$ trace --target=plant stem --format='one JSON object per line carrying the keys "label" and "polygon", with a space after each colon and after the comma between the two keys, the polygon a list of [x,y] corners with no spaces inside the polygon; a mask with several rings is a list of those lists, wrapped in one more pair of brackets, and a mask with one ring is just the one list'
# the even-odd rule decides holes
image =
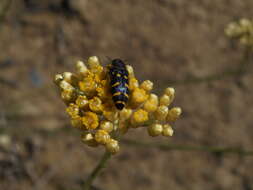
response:
{"label": "plant stem", "polygon": [[111,153],[107,151],[106,151],[97,165],[90,174],[85,182],[84,186],[84,190],[90,190],[91,184],[92,186],[92,183],[96,177],[97,177],[100,172],[105,166],[107,162],[110,158],[111,157]]}

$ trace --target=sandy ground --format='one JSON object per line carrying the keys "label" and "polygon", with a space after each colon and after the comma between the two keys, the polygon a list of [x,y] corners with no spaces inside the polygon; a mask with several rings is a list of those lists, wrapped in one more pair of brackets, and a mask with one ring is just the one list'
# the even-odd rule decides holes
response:
{"label": "sandy ground", "polygon": [[[65,71],[74,71],[74,63],[79,59],[83,60],[92,55],[97,55],[105,64],[108,57],[119,57],[124,59],[135,68],[137,76],[140,80],[150,79],[155,82],[155,92],[160,93],[164,87],[174,86],[176,90],[176,98],[174,104],[183,108],[183,116],[175,125],[175,135],[171,138],[152,138],[147,135],[146,130],[134,130],[125,135],[127,139],[156,143],[202,146],[239,147],[246,149],[253,149],[253,138],[252,117],[253,111],[252,64],[247,65],[247,72],[240,76],[223,76],[218,80],[189,80],[193,77],[205,77],[235,68],[242,64],[243,49],[225,37],[223,28],[231,21],[244,17],[252,18],[253,0],[247,0],[138,0],[109,0],[105,1],[97,0],[47,0],[43,1],[23,0],[13,0],[7,13],[0,24],[0,90],[1,94],[0,107],[0,189],[16,190],[31,189],[64,190],[81,189],[83,182],[103,152],[102,148],[97,150],[84,146],[80,141],[78,133],[70,128],[68,117],[64,112],[65,108],[52,81],[54,74]],[[135,147],[122,142],[122,151],[110,161],[107,168],[93,185],[100,190],[130,189],[141,190],[145,189],[156,190],[253,190],[253,156],[239,156],[235,154],[212,154],[204,152],[184,151],[167,151],[150,147]]]}

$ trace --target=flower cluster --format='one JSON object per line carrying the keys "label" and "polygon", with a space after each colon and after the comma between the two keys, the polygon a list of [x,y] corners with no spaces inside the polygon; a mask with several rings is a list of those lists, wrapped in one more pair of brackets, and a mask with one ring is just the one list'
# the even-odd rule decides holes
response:
{"label": "flower cluster", "polygon": [[67,106],[66,111],[69,115],[71,119],[71,123],[74,128],[79,128],[82,132],[82,141],[89,146],[93,146],[104,145],[107,150],[112,153],[117,153],[119,149],[118,137],[126,133],[131,128],[146,127],[149,135],[154,136],[162,135],[165,136],[172,136],[173,130],[169,123],[177,120],[181,113],[181,109],[179,107],[169,108],[167,107],[172,103],[175,94],[175,90],[169,87],[165,89],[163,94],[159,97],[155,94],[151,92],[153,85],[152,81],[147,80],[139,84],[139,81],[135,77],[133,68],[129,65],[127,65],[127,70],[129,74],[129,88],[130,92],[128,101],[125,108],[121,111],[117,110],[112,100],[112,96],[110,90],[110,83],[107,69],[102,67],[97,57],[93,56],[88,59],[87,66],[81,61],[78,61],[76,65],[77,73],[65,72],[62,74],[57,74],[55,77],[55,82],[61,90],[61,97]]}
{"label": "flower cluster", "polygon": [[231,22],[225,29],[225,34],[229,37],[237,39],[239,39],[240,44],[241,44],[247,47],[252,48],[253,48],[253,20],[248,19],[244,18],[236,22]]}

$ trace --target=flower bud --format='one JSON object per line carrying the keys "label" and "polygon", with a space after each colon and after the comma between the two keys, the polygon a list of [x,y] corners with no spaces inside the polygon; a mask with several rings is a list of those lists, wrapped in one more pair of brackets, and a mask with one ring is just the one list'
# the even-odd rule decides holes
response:
{"label": "flower bud", "polygon": [[175,108],[170,109],[167,116],[166,120],[169,122],[173,122],[177,120],[181,114],[182,112],[181,108],[177,107],[173,107]]}
{"label": "flower bud", "polygon": [[60,82],[61,81],[63,80],[63,76],[60,74],[56,74],[54,80],[54,81],[58,86]]}
{"label": "flower bud", "polygon": [[167,124],[166,124],[162,126],[164,127],[163,128],[162,135],[165,136],[172,136],[173,134],[173,130],[171,126]]}
{"label": "flower bud", "polygon": [[157,136],[161,134],[163,130],[163,128],[161,124],[153,124],[148,127],[148,131],[149,135],[155,137],[153,136]]}
{"label": "flower bud", "polygon": [[148,112],[153,112],[157,110],[158,106],[158,96],[154,94],[150,94],[150,96],[146,102],[145,102],[143,107],[145,111],[146,110]]}
{"label": "flower bud", "polygon": [[[136,111],[132,114],[131,121],[131,122],[133,125],[140,124],[142,124],[148,120],[148,112],[144,111],[146,110],[140,109]],[[134,127],[136,126],[132,126]]]}
{"label": "flower bud", "polygon": [[120,120],[124,121],[125,120],[129,119],[132,113],[132,109],[128,109],[124,108],[120,113]]}
{"label": "flower bud", "polygon": [[101,111],[102,111],[102,101],[97,97],[92,98],[94,99],[89,100],[89,106],[90,110],[97,113]]}
{"label": "flower bud", "polygon": [[113,131],[113,123],[109,121],[104,121],[106,120],[102,121],[100,125],[100,129],[101,129],[109,133]]}
{"label": "flower bud", "polygon": [[117,153],[119,150],[119,148],[118,141],[117,141],[113,139],[109,139],[106,144],[106,147],[107,151],[113,154]]}
{"label": "flower bud", "polygon": [[145,82],[144,80],[140,86],[140,88],[141,88],[146,91],[151,91],[153,88],[153,82],[152,82],[149,80],[145,80]]}
{"label": "flower bud", "polygon": [[148,99],[148,96],[145,90],[139,88],[135,88],[132,93],[132,98],[131,100],[134,105],[143,103],[144,102]]}
{"label": "flower bud", "polygon": [[87,146],[95,147],[99,145],[95,140],[92,134],[90,133],[85,132],[85,133],[82,134],[81,139],[83,143],[89,145]]}
{"label": "flower bud", "polygon": [[83,118],[82,116],[82,120],[83,126],[84,124],[86,128],[89,129],[95,129],[97,128],[99,124],[99,120],[97,114],[96,114],[92,112],[85,112]]}
{"label": "flower bud", "polygon": [[100,144],[106,144],[109,139],[110,139],[110,135],[104,130],[99,129],[99,130],[96,131],[95,136],[95,140]]}
{"label": "flower bud", "polygon": [[64,80],[63,80],[59,82],[59,85],[62,90],[71,91],[75,90],[74,89],[74,88],[71,84]]}
{"label": "flower bud", "polygon": [[167,106],[159,106],[155,113],[155,118],[160,121],[164,121],[165,120],[168,113],[168,111],[169,111]]}
{"label": "flower bud", "polygon": [[81,61],[77,61],[76,66],[77,71],[79,75],[84,77],[87,76],[88,72],[88,70],[85,64]]}
{"label": "flower bud", "polygon": [[70,105],[66,108],[66,112],[72,117],[74,118],[74,117],[78,116],[79,112],[79,109],[77,105],[72,103],[70,103]]}
{"label": "flower bud", "polygon": [[79,95],[76,100],[75,103],[76,101],[76,106],[77,104],[79,108],[83,109],[88,107],[89,103],[89,102],[86,96],[80,95]]}

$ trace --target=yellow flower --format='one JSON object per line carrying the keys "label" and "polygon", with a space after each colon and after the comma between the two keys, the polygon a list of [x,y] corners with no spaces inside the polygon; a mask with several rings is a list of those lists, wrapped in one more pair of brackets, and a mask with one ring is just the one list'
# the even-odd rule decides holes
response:
{"label": "yellow flower", "polygon": [[98,142],[100,144],[106,144],[110,138],[110,136],[107,131],[100,129],[98,130],[97,130],[95,134],[95,138],[96,142]]}
{"label": "yellow flower", "polygon": [[132,127],[136,127],[136,124],[142,124],[147,121],[148,121],[148,112],[142,109],[138,109],[140,110],[135,111],[132,116],[131,119],[132,119],[131,121],[134,126]]}
{"label": "yellow flower", "polygon": [[88,73],[88,74],[87,78],[85,78],[81,81],[79,81],[79,86],[80,90],[84,92],[88,95],[90,96],[94,94],[96,89],[97,84],[96,83],[94,79],[94,77],[95,75],[91,73]]}
{"label": "yellow flower", "polygon": [[176,121],[178,119],[182,112],[181,108],[177,107],[175,107],[169,110],[166,120],[167,118],[167,121],[172,122]]}
{"label": "yellow flower", "polygon": [[242,18],[237,22],[233,22],[229,23],[227,27],[225,29],[225,33],[228,37],[236,39],[238,39],[238,40],[240,44],[245,46],[249,48],[253,48],[253,19],[249,20],[251,19]]}
{"label": "yellow flower", "polygon": [[153,82],[152,82],[149,80],[145,80],[145,82],[144,80],[140,86],[140,88],[141,88],[146,91],[151,91],[153,88]]}
{"label": "yellow flower", "polygon": [[129,88],[130,90],[134,90],[134,89],[139,87],[139,83],[137,79],[133,77],[129,77]]}
{"label": "yellow flower", "polygon": [[90,110],[97,113],[97,112],[101,112],[102,110],[102,102],[98,97],[94,97],[94,98],[89,100],[89,106]]}
{"label": "yellow flower", "polygon": [[87,108],[89,104],[89,102],[86,96],[80,95],[79,95],[76,100],[75,102],[78,107],[82,109]]}
{"label": "yellow flower", "polygon": [[101,129],[109,133],[113,131],[113,123],[109,121],[103,120],[105,121],[102,121],[100,125],[100,129]]}
{"label": "yellow flower", "polygon": [[120,148],[118,144],[118,143],[119,142],[113,139],[109,139],[106,144],[106,147],[107,151],[108,151],[113,154],[117,153],[117,151],[118,153]]}
{"label": "yellow flower", "polygon": [[144,102],[148,99],[148,96],[145,90],[139,88],[135,88],[132,93],[132,97],[131,100],[133,104],[134,105],[138,105]]}
{"label": "yellow flower", "polygon": [[75,128],[83,130],[87,129],[86,128],[83,124],[82,120],[82,116],[81,118],[78,114],[77,116],[72,117],[71,121],[71,125]]}
{"label": "yellow flower", "polygon": [[74,90],[63,90],[61,93],[61,98],[66,102],[70,102],[74,100],[75,96],[74,92],[72,91]]}
{"label": "yellow flower", "polygon": [[157,95],[153,94],[150,94],[150,95],[149,99],[145,102],[143,107],[145,111],[146,110],[147,112],[151,112],[149,113],[156,111],[158,107],[158,99]]}
{"label": "yellow flower", "polygon": [[163,126],[160,124],[153,124],[148,127],[148,131],[149,135],[155,137],[153,136],[157,136],[161,134],[162,134],[163,130]]}
{"label": "yellow flower", "polygon": [[169,111],[167,106],[159,106],[155,113],[155,118],[160,121],[164,121],[166,119],[166,115],[167,116]]}
{"label": "yellow flower", "polygon": [[66,112],[72,117],[74,117],[78,116],[79,112],[79,110],[78,106],[72,103],[66,108]]}
{"label": "yellow flower", "polygon": [[85,125],[87,129],[95,129],[97,128],[99,124],[99,120],[97,114],[96,114],[92,112],[85,112],[83,118],[82,116],[82,121],[83,125]]}
{"label": "yellow flower", "polygon": [[81,135],[81,138],[82,142],[88,145],[89,146],[93,147],[97,147],[99,145],[96,140],[95,140],[93,135],[91,133],[85,132]]}
{"label": "yellow flower", "polygon": [[[173,132],[172,128],[168,123],[176,120],[182,112],[180,108],[176,107],[169,109],[169,105],[173,102],[175,96],[175,92],[174,88],[169,87],[165,89],[163,94],[159,97],[155,94],[150,92],[153,88],[153,82],[146,80],[139,84],[139,81],[135,78],[133,66],[125,65],[128,72],[129,85],[128,83],[129,93],[124,96],[128,96],[128,101],[124,101],[125,105],[124,109],[120,110],[116,108],[112,97],[109,74],[107,69],[102,66],[96,56],[92,56],[87,61],[87,67],[82,61],[78,61],[76,65],[77,73],[65,72],[62,74],[57,74],[54,79],[55,83],[59,88],[61,92],[61,97],[67,106],[66,111],[71,116],[71,125],[83,132],[81,138],[83,143],[89,146],[96,147],[101,144],[108,151],[113,154],[117,153],[120,149],[118,141],[111,138],[111,136],[116,138],[120,135],[127,133],[129,128],[136,128],[142,126],[147,130],[150,136],[156,136],[160,135],[167,136],[172,136]],[[125,76],[117,76],[121,77]]]}
{"label": "yellow flower", "polygon": [[164,127],[163,128],[162,135],[165,136],[172,136],[173,134],[173,130],[171,126],[167,124],[166,124],[162,126]]}

